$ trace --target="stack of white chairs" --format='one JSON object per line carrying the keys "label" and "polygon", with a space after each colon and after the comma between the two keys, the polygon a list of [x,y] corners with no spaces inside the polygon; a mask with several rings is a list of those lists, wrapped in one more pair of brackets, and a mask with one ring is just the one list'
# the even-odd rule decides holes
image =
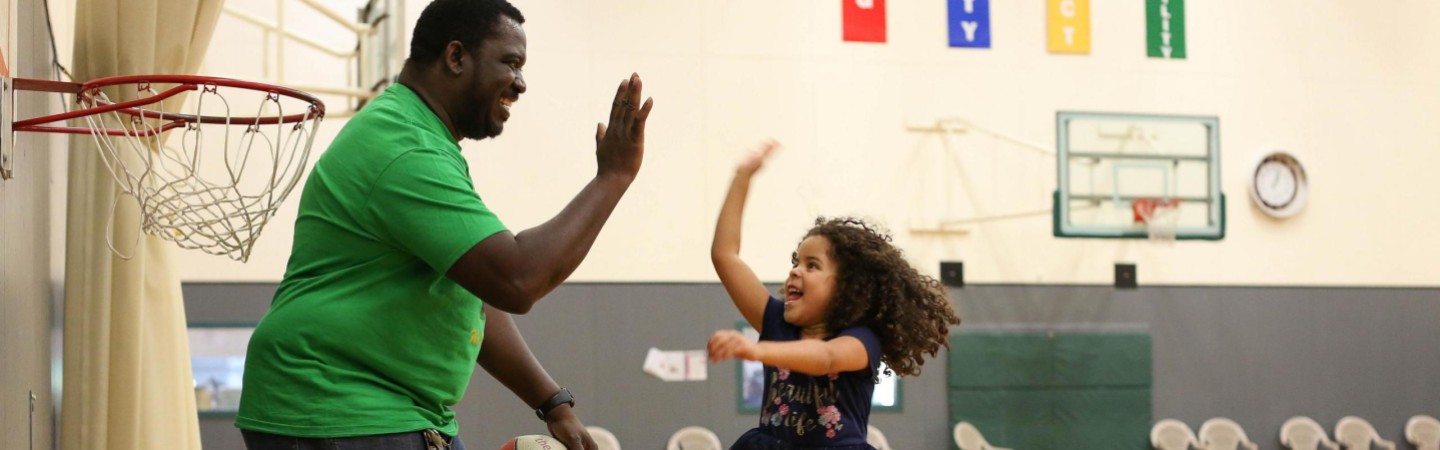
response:
{"label": "stack of white chairs", "polygon": [[1394,442],[1382,439],[1371,424],[1367,421],[1361,418],[1353,416],[1348,416],[1340,419],[1334,430],[1335,440],[1346,450],[1370,450],[1372,443],[1382,448],[1390,450],[1395,450]]}
{"label": "stack of white chairs", "polygon": [[[1286,421],[1282,426],[1280,434],[1281,443],[1292,450],[1316,450],[1322,446],[1330,450],[1372,450],[1372,446],[1390,450],[1395,450],[1396,446],[1394,442],[1381,438],[1376,430],[1368,421],[1356,416],[1349,416],[1339,419],[1333,430],[1334,440],[1331,441],[1319,424],[1309,417],[1297,416]],[[1416,416],[1407,424],[1406,437],[1419,448],[1423,449],[1436,447],[1425,447],[1415,438],[1425,435],[1425,419],[1429,416]],[[1440,441],[1440,423],[1435,423],[1433,434],[1435,440]]]}
{"label": "stack of white chairs", "polygon": [[1242,427],[1233,420],[1226,418],[1213,418],[1203,423],[1200,429],[1198,439],[1200,444],[1198,447],[1207,450],[1238,450],[1242,447],[1249,450],[1258,450],[1258,445],[1250,441]]}
{"label": "stack of white chairs", "polygon": [[995,447],[988,443],[988,442],[976,427],[967,422],[961,422],[956,424],[953,430],[953,436],[955,443],[960,450],[1011,450],[1007,448]]}
{"label": "stack of white chairs", "polygon": [[1282,426],[1280,432],[1280,438],[1282,445],[1293,450],[1318,450],[1322,446],[1329,450],[1338,450],[1338,444],[1330,439],[1319,423],[1308,417],[1298,416],[1287,420]]}
{"label": "stack of white chairs", "polygon": [[867,443],[878,450],[892,450],[892,449],[885,436],[878,428],[873,425],[868,425],[867,432]]}
{"label": "stack of white chairs", "polygon": [[1155,423],[1152,427],[1150,438],[1152,447],[1158,450],[1188,450],[1192,447],[1200,447],[1198,440],[1190,427],[1181,421],[1173,419],[1164,419]]}
{"label": "stack of white chairs", "polygon": [[1405,429],[1405,435],[1407,440],[1419,450],[1440,450],[1440,420],[1428,415],[1417,415],[1408,420]]}
{"label": "stack of white chairs", "polygon": [[722,450],[724,449],[717,435],[713,432],[703,427],[695,426],[689,426],[679,430],[670,437],[666,450]]}
{"label": "stack of white chairs", "polygon": [[604,428],[596,426],[586,426],[587,430],[596,444],[599,450],[620,450],[621,448],[617,438],[612,432]]}

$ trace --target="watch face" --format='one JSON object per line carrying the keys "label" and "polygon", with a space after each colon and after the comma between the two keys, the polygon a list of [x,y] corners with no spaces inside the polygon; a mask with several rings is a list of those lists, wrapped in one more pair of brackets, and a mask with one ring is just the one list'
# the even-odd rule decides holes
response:
{"label": "watch face", "polygon": [[1271,208],[1283,208],[1289,205],[1295,200],[1298,189],[1298,176],[1292,167],[1284,162],[1276,160],[1269,160],[1260,164],[1255,173],[1254,186],[1257,195],[1263,204]]}

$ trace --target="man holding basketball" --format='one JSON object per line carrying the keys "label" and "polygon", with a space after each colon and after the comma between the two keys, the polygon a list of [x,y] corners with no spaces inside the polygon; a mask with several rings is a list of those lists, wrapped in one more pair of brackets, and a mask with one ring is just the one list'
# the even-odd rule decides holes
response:
{"label": "man holding basketball", "polygon": [[392,449],[462,448],[452,406],[461,399],[476,362],[536,411],[554,437],[572,450],[596,447],[573,410],[573,397],[546,374],[525,344],[508,314],[523,314],[571,274],[587,254],[601,228],[639,171],[644,151],[644,127],[653,102],[641,102],[641,82],[637,74],[620,84],[608,122],[596,128],[598,174],[556,217],[536,227],[512,235],[476,194],[458,140],[491,138],[501,133],[512,103],[527,89],[521,70],[527,56],[522,14],[505,0],[437,0],[425,8],[416,25],[410,55],[396,83],[352,118],[317,162],[302,193],[291,258],[269,311],[256,329],[248,347],[242,402],[236,422],[249,449],[345,448]]}

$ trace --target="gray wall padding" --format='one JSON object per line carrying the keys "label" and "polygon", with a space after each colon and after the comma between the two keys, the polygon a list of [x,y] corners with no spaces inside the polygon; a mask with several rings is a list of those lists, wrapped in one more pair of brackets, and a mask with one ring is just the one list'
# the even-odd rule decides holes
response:
{"label": "gray wall padding", "polygon": [[[1329,429],[1344,415],[1357,415],[1372,421],[1384,438],[1403,442],[1403,423],[1413,414],[1440,414],[1440,288],[1152,287],[1121,291],[1105,286],[970,285],[951,294],[968,330],[1149,331],[1153,340],[1153,416],[1179,419],[1197,429],[1209,417],[1224,416],[1237,420],[1263,449],[1279,449],[1278,428],[1287,417],[1307,414]],[[718,284],[576,284],[563,286],[518,321],[532,349],[559,382],[575,391],[585,423],[609,428],[627,449],[661,449],[672,432],[686,425],[707,425],[728,444],[759,420],[753,413],[736,413],[734,363],[711,366],[708,382],[664,383],[639,371],[646,350],[652,346],[667,350],[702,349],[712,330],[732,327],[740,318]],[[897,450],[952,449],[946,399],[946,359],[943,353],[926,364],[923,375],[903,381],[903,412],[876,412],[871,418]],[[544,427],[528,409],[480,370],[476,373],[464,402],[457,407],[467,448],[497,448],[508,436],[544,432]],[[186,284],[186,305],[192,321],[257,321],[269,303],[274,285]],[[243,449],[229,418],[207,418],[202,421],[202,439],[207,450]]]}

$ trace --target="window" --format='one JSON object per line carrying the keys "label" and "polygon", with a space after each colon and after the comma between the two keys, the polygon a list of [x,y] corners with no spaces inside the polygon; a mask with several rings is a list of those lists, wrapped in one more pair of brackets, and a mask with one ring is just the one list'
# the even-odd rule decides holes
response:
{"label": "window", "polygon": [[246,348],[254,328],[254,324],[191,324],[188,329],[195,396],[198,410],[203,414],[234,414],[238,408],[243,379]]}

